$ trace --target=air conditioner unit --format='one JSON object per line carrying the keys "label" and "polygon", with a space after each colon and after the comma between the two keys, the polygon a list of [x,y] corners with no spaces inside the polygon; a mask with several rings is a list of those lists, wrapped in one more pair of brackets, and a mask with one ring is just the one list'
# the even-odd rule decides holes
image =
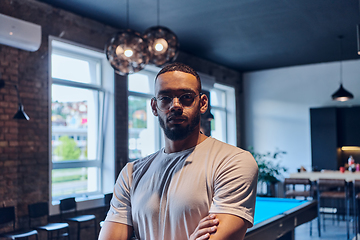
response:
{"label": "air conditioner unit", "polygon": [[0,15],[0,44],[2,44],[21,49],[34,52],[38,50],[41,44],[41,26],[33,23],[28,22],[11,17],[1,14]]}

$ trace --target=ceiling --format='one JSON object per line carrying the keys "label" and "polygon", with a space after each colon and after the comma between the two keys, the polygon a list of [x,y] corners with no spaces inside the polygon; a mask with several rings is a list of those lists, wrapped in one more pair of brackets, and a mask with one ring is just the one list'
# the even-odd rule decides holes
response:
{"label": "ceiling", "polygon": [[[159,0],[160,18],[160,25],[170,28],[179,38],[181,51],[185,52],[242,72],[298,65],[360,58],[357,52],[356,25],[360,23],[359,0],[215,0]],[[127,21],[126,0],[38,0],[49,4],[121,29],[127,28]],[[142,32],[148,28],[157,25],[157,0],[130,0],[129,5],[129,27],[137,31]],[[339,35],[343,35],[342,46],[342,54],[340,54],[340,44]]]}

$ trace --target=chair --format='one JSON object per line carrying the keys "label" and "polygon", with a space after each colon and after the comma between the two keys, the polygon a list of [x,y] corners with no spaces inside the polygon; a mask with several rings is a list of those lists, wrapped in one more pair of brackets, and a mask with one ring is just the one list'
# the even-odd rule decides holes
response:
{"label": "chair", "polygon": [[[105,194],[104,197],[104,204],[106,208],[110,207],[110,203],[113,196],[113,193],[107,193],[109,194]],[[107,208],[106,213],[108,210]]]}
{"label": "chair", "polygon": [[354,180],[353,183],[353,195],[352,193],[353,201],[354,220],[354,226],[356,238],[356,240],[358,240],[358,235],[360,227],[359,228],[360,221],[359,223],[360,208],[359,204],[360,194],[359,187],[360,189],[360,180]]}
{"label": "chair", "polygon": [[[321,235],[321,224],[320,215],[321,199],[328,199],[343,200],[345,204],[346,218],[347,237],[349,240],[349,224],[350,216],[349,211],[350,213],[349,195],[348,186],[347,182],[343,179],[323,179],[319,178],[317,182],[317,186],[318,208],[318,228],[319,238]],[[340,205],[338,201],[337,200],[336,208],[339,209]],[[323,224],[323,227],[325,231],[325,224]],[[323,218],[323,221],[325,221],[325,218]]]}
{"label": "chair", "polygon": [[[286,198],[292,198],[303,197],[306,199],[310,198],[308,197],[313,197],[312,194],[312,185],[310,180],[309,179],[297,178],[285,178],[284,183],[284,193]],[[299,190],[295,187],[299,186],[303,187],[303,190]]]}
{"label": "chair", "polygon": [[[300,178],[285,178],[284,183],[284,194],[285,198],[293,198],[302,197],[306,200],[310,197],[314,198],[313,194],[312,183],[310,179]],[[312,236],[312,221],[310,221],[310,236]],[[303,188],[303,190],[299,190],[297,187]]]}
{"label": "chair", "polygon": [[[106,217],[107,213],[109,210],[110,204],[113,194],[114,193],[107,193],[109,194],[105,194],[104,197],[104,220]],[[104,222],[105,221],[102,221],[99,223],[100,225],[101,228],[102,226]]]}
{"label": "chair", "polygon": [[[77,239],[80,240],[80,235],[81,229],[89,228],[94,227],[94,233],[95,233],[94,237],[96,238],[97,234],[96,222],[96,218],[95,215],[77,215],[77,207],[76,202],[74,197],[70,197],[72,198],[61,199],[60,202],[60,211],[61,219],[64,220],[64,215],[65,214],[70,212],[71,213],[76,216],[67,218],[65,220],[71,222],[77,223]],[[89,225],[89,224],[82,226],[83,223],[87,223],[88,222],[93,222],[93,224]]]}
{"label": "chair", "polygon": [[[30,228],[34,228],[37,230],[42,231],[46,231],[48,240],[56,238],[57,239],[61,238],[65,238],[69,239],[69,224],[67,223],[49,223],[49,214],[48,203],[46,202],[38,202],[40,203],[36,203],[28,205],[29,217],[29,224]],[[33,227],[33,226],[32,222],[37,221],[39,222],[42,218],[46,217],[47,221],[46,225],[42,225]],[[53,232],[57,233],[55,237],[53,237]]]}
{"label": "chair", "polygon": [[12,223],[13,227],[13,231],[0,234],[1,239],[2,238],[17,239],[29,239],[29,237],[33,236],[38,240],[38,232],[35,230],[23,230],[25,229],[19,230],[15,230],[15,207],[11,206],[13,207],[6,207],[0,208],[0,225],[8,224]]}

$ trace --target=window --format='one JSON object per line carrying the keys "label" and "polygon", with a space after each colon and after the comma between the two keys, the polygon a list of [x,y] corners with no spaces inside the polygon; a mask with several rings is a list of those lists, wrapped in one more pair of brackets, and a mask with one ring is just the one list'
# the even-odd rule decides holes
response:
{"label": "window", "polygon": [[210,91],[211,111],[215,118],[211,122],[211,136],[219,140],[236,146],[236,126],[235,91],[233,87],[229,87],[224,85],[215,83],[213,87]]}
{"label": "window", "polygon": [[73,196],[86,198],[111,191],[115,177],[113,169],[114,163],[114,100],[113,71],[102,52],[89,49],[64,42],[51,37],[50,42],[50,60],[51,72],[50,76],[51,90],[50,116],[51,142],[50,146],[52,170],[50,176],[51,188],[50,197],[55,202],[62,198]]}
{"label": "window", "polygon": [[137,73],[128,76],[128,88],[129,92],[128,101],[129,136],[129,162],[146,156],[159,150],[161,146],[161,132],[157,118],[153,116],[150,104],[151,99],[154,95],[154,80],[159,69],[152,67],[146,67],[145,69]]}

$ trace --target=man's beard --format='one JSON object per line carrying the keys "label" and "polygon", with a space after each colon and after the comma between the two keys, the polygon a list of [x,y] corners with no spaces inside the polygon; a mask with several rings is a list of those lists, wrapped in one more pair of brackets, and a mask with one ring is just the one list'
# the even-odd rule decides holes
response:
{"label": "man's beard", "polygon": [[189,136],[199,124],[201,115],[200,112],[201,111],[198,111],[195,117],[191,120],[190,124],[184,127],[178,126],[174,127],[173,129],[169,129],[165,124],[164,120],[160,117],[158,117],[161,128],[163,129],[165,134],[167,138],[173,141],[182,140]]}

